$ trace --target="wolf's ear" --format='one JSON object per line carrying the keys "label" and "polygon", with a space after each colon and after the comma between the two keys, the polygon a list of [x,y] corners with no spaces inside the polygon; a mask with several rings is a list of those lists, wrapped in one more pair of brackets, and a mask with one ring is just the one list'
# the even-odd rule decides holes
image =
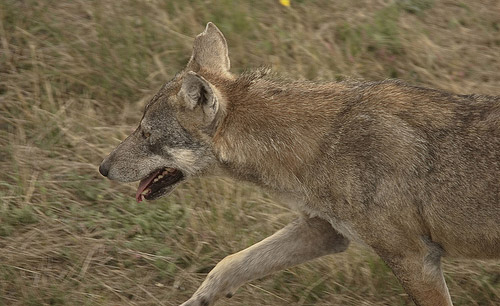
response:
{"label": "wolf's ear", "polygon": [[187,108],[192,110],[198,106],[201,106],[206,117],[211,121],[215,116],[219,107],[219,102],[215,90],[209,82],[201,76],[191,71],[184,76],[180,92],[181,97],[184,99]]}
{"label": "wolf's ear", "polygon": [[224,73],[228,72],[230,68],[230,62],[228,54],[228,49],[225,37],[219,29],[210,21],[206,26],[205,30],[195,38],[193,46],[193,52],[190,60],[187,66],[187,70],[198,71],[202,68],[213,72]]}

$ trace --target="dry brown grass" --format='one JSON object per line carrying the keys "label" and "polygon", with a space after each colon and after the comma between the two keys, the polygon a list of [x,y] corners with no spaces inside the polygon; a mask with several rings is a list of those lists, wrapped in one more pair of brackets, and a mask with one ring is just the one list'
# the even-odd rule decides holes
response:
{"label": "dry brown grass", "polygon": [[[220,180],[197,180],[184,184],[169,198],[139,205],[134,202],[134,186],[111,183],[98,175],[97,167],[101,159],[130,132],[140,117],[144,105],[159,87],[185,64],[190,54],[192,37],[202,30],[206,21],[214,21],[228,37],[234,71],[265,65],[294,78],[322,79],[363,78],[377,80],[395,76],[412,83],[464,93],[500,94],[500,1],[471,1],[407,0],[396,2],[381,0],[332,1],[293,1],[290,9],[280,6],[277,1],[240,2],[226,1],[66,1],[2,0],[0,4],[0,232],[0,305],[176,305],[188,298],[213,265],[222,258],[265,237],[291,220],[294,214],[251,186]],[[354,245],[345,253],[323,258],[246,285],[230,300],[221,300],[221,305],[411,305],[410,301],[386,266],[370,250]],[[446,260],[444,266],[453,301],[458,305],[500,305],[500,265],[496,262]]]}

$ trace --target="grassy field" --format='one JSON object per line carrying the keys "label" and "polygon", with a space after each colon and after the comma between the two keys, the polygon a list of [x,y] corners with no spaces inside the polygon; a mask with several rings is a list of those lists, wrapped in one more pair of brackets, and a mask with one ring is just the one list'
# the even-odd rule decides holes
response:
{"label": "grassy field", "polygon": [[[134,197],[136,184],[114,184],[99,175],[96,169],[103,157],[133,130],[141,117],[143,108],[159,87],[185,65],[190,55],[193,36],[202,31],[207,21],[214,21],[227,36],[234,73],[265,65],[292,78],[317,80],[355,78],[374,80],[401,78],[411,83],[464,93],[500,94],[500,0],[469,1],[415,0],[292,1],[290,9],[276,1],[180,1],[140,0],[106,1],[79,0],[71,1],[0,0],[0,305],[178,305],[192,294],[210,269],[223,257],[261,240],[294,218],[294,213],[251,186],[224,180],[195,180],[184,184],[170,197],[154,202],[136,204]],[[322,258],[245,285],[232,299],[222,299],[218,305],[413,305],[392,274],[371,250],[353,244],[347,252]],[[456,305],[500,305],[500,263],[494,262],[444,260],[444,267],[452,298]]]}

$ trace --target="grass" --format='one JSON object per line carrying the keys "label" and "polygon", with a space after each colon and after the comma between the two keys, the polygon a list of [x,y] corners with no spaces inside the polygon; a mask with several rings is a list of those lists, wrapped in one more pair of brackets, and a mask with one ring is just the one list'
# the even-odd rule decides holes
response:
{"label": "grass", "polygon": [[[412,83],[464,93],[500,94],[500,18],[496,2],[480,1],[463,2],[419,0],[391,1],[292,1],[292,8],[281,7],[277,1],[155,1],[136,0],[114,1],[23,1],[5,0],[0,2],[0,185],[0,305],[178,305],[192,294],[209,270],[223,257],[261,240],[294,218],[295,214],[252,186],[224,180],[194,180],[179,187],[172,196],[152,203],[134,203],[134,185],[112,183],[99,176],[96,169],[103,157],[135,127],[147,102],[161,85],[185,65],[190,55],[192,38],[201,31],[207,21],[214,21],[227,36],[234,73],[263,65],[271,65],[276,71],[298,79],[342,79],[348,77],[378,80],[395,76]],[[241,288],[231,300],[221,299],[220,305],[410,305],[410,301],[388,268],[368,249],[354,244],[347,252],[319,259],[254,282]],[[446,260],[444,266],[451,295],[456,305],[500,305],[500,265],[495,262]]]}

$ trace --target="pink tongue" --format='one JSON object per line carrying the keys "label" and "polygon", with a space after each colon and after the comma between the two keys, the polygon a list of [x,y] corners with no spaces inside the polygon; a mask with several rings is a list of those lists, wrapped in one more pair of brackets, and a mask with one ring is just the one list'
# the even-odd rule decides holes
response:
{"label": "pink tongue", "polygon": [[162,170],[158,170],[142,180],[141,180],[136,193],[136,199],[138,203],[142,201],[143,200],[143,196],[142,193],[147,187],[154,179],[160,172]]}

